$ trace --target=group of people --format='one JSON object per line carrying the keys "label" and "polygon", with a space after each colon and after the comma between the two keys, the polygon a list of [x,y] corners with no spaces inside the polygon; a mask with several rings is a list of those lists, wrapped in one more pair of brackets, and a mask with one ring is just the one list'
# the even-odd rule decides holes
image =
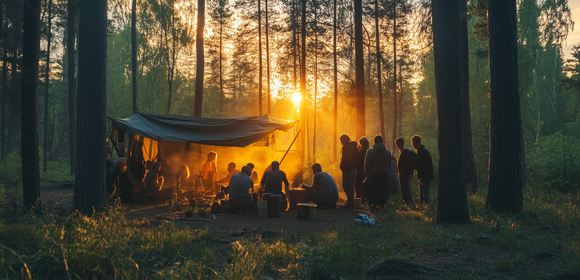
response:
{"label": "group of people", "polygon": [[412,137],[411,144],[416,152],[406,147],[404,139],[400,137],[396,139],[395,144],[400,153],[398,161],[384,144],[384,138],[380,135],[375,136],[372,148],[367,138],[363,137],[359,140],[358,144],[347,135],[343,135],[339,138],[343,146],[341,151],[342,155],[340,166],[342,173],[343,189],[347,197],[347,203],[340,208],[347,209],[353,209],[356,190],[356,197],[367,201],[369,205],[384,206],[391,195],[401,190],[403,200],[408,204],[413,203],[413,195],[411,189],[411,180],[416,169],[418,178],[420,203],[430,203],[430,185],[434,177],[432,158],[429,152],[421,142],[421,137],[417,135]]}

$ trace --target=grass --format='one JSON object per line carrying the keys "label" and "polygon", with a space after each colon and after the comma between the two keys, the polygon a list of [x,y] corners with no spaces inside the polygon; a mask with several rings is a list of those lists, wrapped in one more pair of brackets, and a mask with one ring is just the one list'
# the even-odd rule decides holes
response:
{"label": "grass", "polygon": [[[152,222],[126,220],[122,211],[114,211],[89,218],[74,214],[67,216],[52,214],[41,216],[28,215],[16,221],[0,220],[0,278],[15,279],[66,279],[64,262],[66,258],[73,279],[365,279],[364,273],[371,265],[385,258],[402,258],[438,269],[433,275],[389,275],[394,279],[407,278],[414,279],[423,277],[441,279],[473,278],[522,279],[553,279],[557,273],[580,272],[580,213],[578,197],[526,189],[525,194],[525,207],[528,215],[518,219],[513,215],[492,213],[485,210],[485,190],[467,197],[472,223],[468,225],[442,225],[436,223],[436,188],[432,188],[432,204],[407,206],[398,198],[384,209],[371,212],[378,219],[375,227],[358,227],[348,221],[322,232],[290,232],[274,237],[216,235],[209,227],[204,230],[178,227],[171,221]],[[542,260],[532,260],[531,252],[547,249],[558,257]],[[60,247],[62,241],[65,257]]]}

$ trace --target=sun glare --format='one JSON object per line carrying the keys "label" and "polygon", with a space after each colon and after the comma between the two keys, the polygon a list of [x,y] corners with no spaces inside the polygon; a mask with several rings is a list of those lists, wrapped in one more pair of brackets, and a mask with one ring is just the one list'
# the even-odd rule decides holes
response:
{"label": "sun glare", "polygon": [[301,98],[301,94],[298,92],[294,92],[296,93],[293,93],[291,98],[295,105],[298,106],[300,105]]}

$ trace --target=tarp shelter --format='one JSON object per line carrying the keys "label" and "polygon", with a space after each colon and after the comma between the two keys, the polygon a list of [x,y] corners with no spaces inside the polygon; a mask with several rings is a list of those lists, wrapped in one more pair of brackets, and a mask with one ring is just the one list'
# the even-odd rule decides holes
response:
{"label": "tarp shelter", "polygon": [[253,162],[260,174],[272,160],[281,160],[277,156],[285,152],[296,132],[284,137],[283,146],[276,149],[276,142],[275,131],[287,132],[298,122],[279,119],[267,116],[255,116],[235,118],[206,118],[138,113],[128,118],[110,118],[112,122],[112,138],[114,142],[124,141],[124,133],[129,135],[127,149],[129,153],[130,168],[137,179],[142,178],[142,167],[146,161],[159,161],[163,164],[162,173],[170,183],[181,164],[188,165],[192,174],[198,173],[209,152],[214,151],[218,153],[218,177],[226,176],[226,168],[229,162],[236,162],[238,169],[249,162]]}

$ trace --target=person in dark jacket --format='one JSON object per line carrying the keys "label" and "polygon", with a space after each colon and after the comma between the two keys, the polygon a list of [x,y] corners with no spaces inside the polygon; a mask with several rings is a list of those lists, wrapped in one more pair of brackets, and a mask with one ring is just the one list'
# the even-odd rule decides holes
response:
{"label": "person in dark jacket", "polygon": [[366,199],[365,190],[363,187],[363,182],[365,178],[364,166],[365,162],[366,153],[369,148],[370,144],[368,139],[364,136],[359,139],[359,145],[358,147],[360,151],[359,156],[357,168],[357,175],[355,183],[356,198]]}
{"label": "person in dark jacket", "polygon": [[281,206],[284,211],[287,207],[287,198],[286,194],[282,190],[282,182],[285,186],[284,188],[286,192],[288,191],[289,183],[285,172],[279,169],[279,162],[274,160],[271,164],[271,170],[265,172],[262,179],[260,183],[264,191],[260,194],[267,193],[277,194],[281,195]]}
{"label": "person in dark jacket", "polygon": [[240,172],[236,174],[232,175],[228,186],[229,190],[229,205],[231,210],[244,210],[248,209],[252,210],[257,200],[257,195],[253,191],[253,182],[251,178],[251,168],[247,166],[243,166]]}
{"label": "person in dark jacket", "polygon": [[369,204],[381,207],[385,205],[387,200],[389,197],[389,178],[388,174],[391,167],[391,152],[385,146],[383,142],[383,138],[381,135],[377,135],[374,140],[375,144],[366,152],[365,168],[367,191],[367,195],[369,199]]}
{"label": "person in dark jacket", "polygon": [[162,164],[159,162],[154,162],[149,172],[146,176],[144,181],[145,189],[145,194],[151,203],[155,203],[164,202],[174,197],[174,192],[176,191],[174,187],[163,188],[164,181],[164,177],[160,176],[159,173],[161,170]]}
{"label": "person in dark jacket", "polygon": [[413,197],[411,189],[411,181],[414,173],[416,157],[416,153],[405,146],[404,138],[400,137],[396,139],[395,143],[400,152],[399,158],[397,164],[397,169],[402,196],[403,199],[407,205],[411,204],[413,201]]}
{"label": "person in dark jacket", "polygon": [[429,203],[430,199],[430,188],[431,182],[434,178],[434,175],[432,158],[429,152],[421,142],[421,138],[418,134],[412,137],[412,145],[417,152],[415,167],[417,174],[419,186],[419,191],[420,203]]}
{"label": "person in dark jacket", "polygon": [[134,182],[132,175],[127,172],[126,159],[124,158],[118,158],[115,162],[116,166],[111,173],[111,180],[115,190],[116,195],[121,198],[121,202],[126,203],[130,201],[131,197],[131,193],[133,188]]}
{"label": "person in dark jacket", "polygon": [[313,184],[310,188],[310,186],[302,185],[305,190],[307,198],[319,206],[325,207],[331,209],[335,208],[336,204],[338,200],[338,190],[334,179],[328,172],[323,172],[320,163],[316,163],[312,166],[313,174],[314,172]]}
{"label": "person in dark jacket", "polygon": [[342,156],[340,164],[340,168],[342,172],[342,186],[345,193],[347,197],[347,201],[345,206],[341,206],[341,209],[345,209],[349,210],[354,208],[354,185],[356,180],[358,159],[359,159],[359,151],[357,147],[357,143],[351,140],[348,135],[345,134],[340,137],[341,144],[343,145],[341,152]]}

